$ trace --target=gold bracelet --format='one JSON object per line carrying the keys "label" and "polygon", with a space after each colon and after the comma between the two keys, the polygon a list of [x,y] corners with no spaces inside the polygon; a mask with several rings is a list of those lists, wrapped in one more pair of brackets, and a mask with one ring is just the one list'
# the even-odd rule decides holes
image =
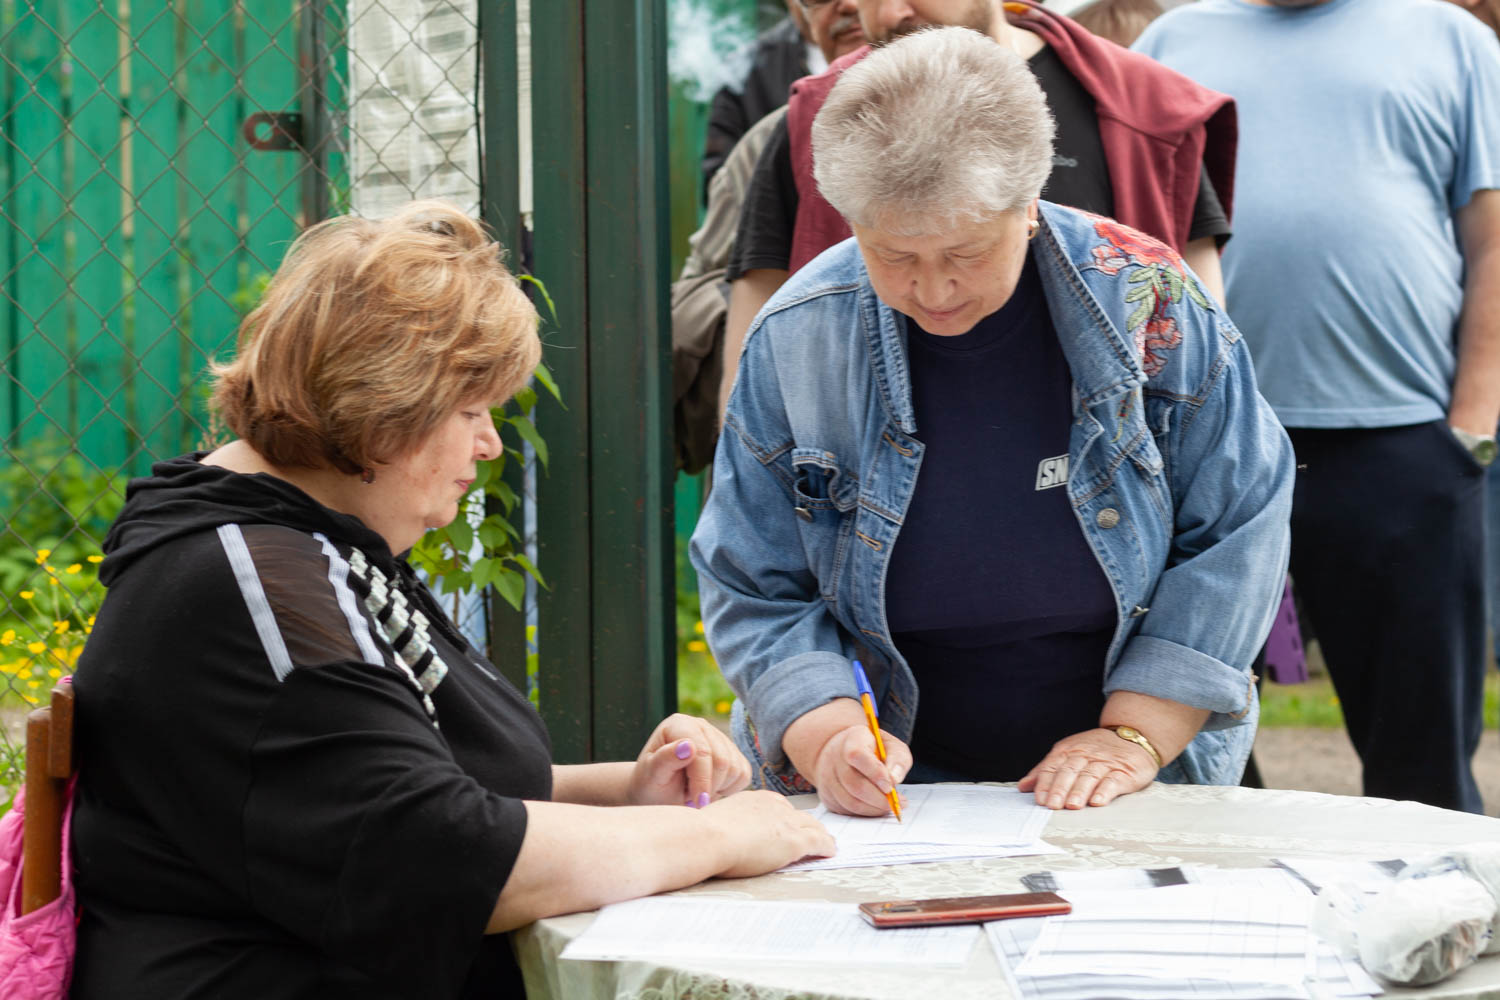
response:
{"label": "gold bracelet", "polygon": [[1161,756],[1149,740],[1135,728],[1127,725],[1116,725],[1103,727],[1112,731],[1120,738],[1133,743],[1143,748],[1151,755],[1159,771],[1164,765]]}

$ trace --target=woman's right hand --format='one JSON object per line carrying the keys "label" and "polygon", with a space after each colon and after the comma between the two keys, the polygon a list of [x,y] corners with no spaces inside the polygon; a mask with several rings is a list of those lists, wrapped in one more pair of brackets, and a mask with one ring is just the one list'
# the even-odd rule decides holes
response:
{"label": "woman's right hand", "polygon": [[796,809],[785,797],[773,792],[761,790],[740,792],[718,800],[703,808],[701,815],[716,826],[726,851],[726,867],[717,873],[720,877],[735,878],[755,876],[779,869],[806,856],[831,857],[835,851],[835,842],[824,826],[807,811]]}
{"label": "woman's right hand", "polygon": [[887,793],[896,787],[913,766],[909,746],[882,729],[881,733],[887,759],[883,764],[876,753],[875,742],[859,702],[841,697],[797,718],[783,736],[783,749],[801,774],[815,785],[821,800],[832,811],[847,815],[882,816],[891,812]]}

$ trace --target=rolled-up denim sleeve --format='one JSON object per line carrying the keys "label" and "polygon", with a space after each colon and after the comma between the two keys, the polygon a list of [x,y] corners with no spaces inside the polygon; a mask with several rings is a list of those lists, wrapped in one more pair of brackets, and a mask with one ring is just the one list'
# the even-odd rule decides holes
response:
{"label": "rolled-up denim sleeve", "polygon": [[1251,360],[1242,339],[1227,319],[1209,314],[1222,347],[1197,388],[1172,410],[1172,425],[1166,439],[1174,513],[1174,532],[1168,558],[1138,632],[1127,644],[1106,682],[1106,693],[1128,689],[1212,711],[1204,730],[1227,728],[1247,720],[1254,693],[1250,667],[1269,630],[1281,595],[1290,552],[1289,522],[1295,469],[1291,444],[1272,411],[1257,390]]}
{"label": "rolled-up denim sleeve", "polygon": [[794,513],[790,451],[793,444],[777,379],[770,339],[751,329],[715,457],[712,489],[690,544],[690,558],[697,573],[706,635],[720,668],[752,720],[761,757],[775,765],[783,761],[782,736],[796,718],[834,698],[855,696],[849,662],[853,646],[821,596]]}

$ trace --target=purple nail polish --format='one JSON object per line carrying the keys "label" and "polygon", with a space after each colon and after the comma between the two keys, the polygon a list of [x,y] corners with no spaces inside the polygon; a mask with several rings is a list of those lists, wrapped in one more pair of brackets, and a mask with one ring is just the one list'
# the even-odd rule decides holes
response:
{"label": "purple nail polish", "polygon": [[691,740],[684,739],[679,742],[675,749],[675,754],[679,760],[686,760],[691,756],[693,751]]}
{"label": "purple nail polish", "polygon": [[696,808],[702,808],[709,804],[710,800],[710,795],[706,791],[698,795]]}

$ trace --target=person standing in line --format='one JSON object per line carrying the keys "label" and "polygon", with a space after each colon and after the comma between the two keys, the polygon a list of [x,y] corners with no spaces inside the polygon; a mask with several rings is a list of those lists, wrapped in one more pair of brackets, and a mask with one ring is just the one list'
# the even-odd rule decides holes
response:
{"label": "person standing in line", "polygon": [[[968,27],[1021,55],[1040,85],[1059,128],[1052,169],[1042,196],[1048,200],[1117,219],[1178,250],[1216,299],[1223,297],[1217,251],[1230,234],[1236,130],[1233,101],[1094,35],[1073,21],[1028,2],[1002,4],[1000,0],[858,0],[865,35],[876,48],[928,26]],[[835,61],[826,72],[795,85],[784,126],[771,136],[751,180],[727,272],[731,287],[720,400],[727,400],[750,321],[783,282],[817,254],[851,235],[848,224],[821,195],[812,178],[811,121],[841,74],[871,51],[867,47]]]}
{"label": "person standing in line", "polygon": [[1493,459],[1500,406],[1500,192],[1500,49],[1485,26],[1455,6],[1409,0],[1205,0],[1172,11],[1149,26],[1134,48],[1237,100],[1240,116],[1236,237],[1224,256],[1228,308],[1252,348],[1262,391],[1288,429],[1298,456],[1291,569],[1324,652],[1363,771],[1364,793],[1474,811],[1483,809],[1470,764],[1481,734],[1484,662],[1484,472]]}
{"label": "person standing in line", "polygon": [[864,36],[855,12],[854,0],[785,0],[788,16],[760,34],[748,49],[749,69],[737,84],[724,86],[713,96],[701,164],[706,195],[712,196],[712,181],[746,133],[768,113],[785,105],[791,84],[805,75],[822,72],[832,60],[864,44]]}

